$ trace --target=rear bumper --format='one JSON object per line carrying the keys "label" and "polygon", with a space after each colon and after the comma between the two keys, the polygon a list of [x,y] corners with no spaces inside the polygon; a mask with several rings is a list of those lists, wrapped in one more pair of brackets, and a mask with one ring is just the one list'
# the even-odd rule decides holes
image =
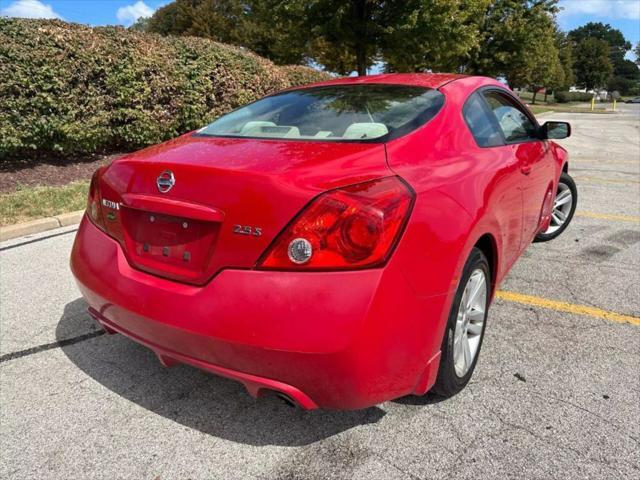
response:
{"label": "rear bumper", "polygon": [[170,367],[177,363],[188,364],[224,377],[233,379],[243,383],[251,396],[256,397],[263,391],[272,391],[285,394],[302,408],[309,410],[318,408],[314,401],[301,391],[293,386],[280,382],[210,364],[186,355],[166,349],[125,329],[119,325],[112,322],[89,306],[88,313],[110,334],[120,333],[149,348],[155,352],[160,362],[166,367]]}
{"label": "rear bumper", "polygon": [[254,397],[271,389],[289,396],[304,408],[357,409],[411,393],[424,393],[432,386],[437,372],[442,322],[448,311],[446,294],[419,299],[408,285],[400,269],[391,262],[383,269],[342,272],[284,272],[225,269],[206,285],[197,287],[166,280],[131,268],[118,243],[99,230],[85,218],[80,226],[72,252],[71,267],[92,314],[108,331],[117,331],[154,350],[164,364],[186,363],[242,382]]}

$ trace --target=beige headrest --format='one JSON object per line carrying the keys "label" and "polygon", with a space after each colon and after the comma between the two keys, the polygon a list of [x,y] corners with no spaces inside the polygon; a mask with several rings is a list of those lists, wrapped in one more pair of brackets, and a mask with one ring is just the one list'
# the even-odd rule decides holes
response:
{"label": "beige headrest", "polygon": [[369,139],[382,137],[388,133],[388,129],[384,124],[378,123],[353,123],[348,127],[344,133],[343,138],[352,139]]}

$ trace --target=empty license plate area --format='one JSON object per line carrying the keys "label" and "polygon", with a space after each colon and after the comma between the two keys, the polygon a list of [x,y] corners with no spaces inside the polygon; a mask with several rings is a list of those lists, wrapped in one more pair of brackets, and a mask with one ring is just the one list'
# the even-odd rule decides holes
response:
{"label": "empty license plate area", "polygon": [[220,224],[216,222],[204,221],[123,207],[122,212],[127,253],[134,264],[142,269],[164,276],[198,283],[210,264]]}

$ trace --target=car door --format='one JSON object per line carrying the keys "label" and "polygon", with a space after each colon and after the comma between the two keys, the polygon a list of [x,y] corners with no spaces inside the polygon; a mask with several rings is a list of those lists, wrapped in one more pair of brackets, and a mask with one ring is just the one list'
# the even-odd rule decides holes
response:
{"label": "car door", "polygon": [[500,258],[504,259],[501,270],[506,271],[519,256],[521,245],[523,211],[521,185],[522,181],[520,167],[513,154],[513,149],[511,145],[507,145],[499,125],[495,117],[480,92],[475,92],[467,100],[463,108],[463,116],[474,138],[478,148],[473,154],[480,165],[486,167],[487,174],[491,175],[491,198],[486,199],[491,207],[491,216],[496,220],[500,227]]}
{"label": "car door", "polygon": [[549,190],[553,176],[553,169],[548,152],[549,148],[548,143],[539,138],[539,127],[535,119],[519,101],[506,92],[496,89],[490,89],[483,92],[484,97],[499,125],[506,143],[512,150],[512,154],[519,167],[520,175],[519,189],[522,195],[523,217],[522,221],[521,250],[527,247],[533,239],[539,228],[543,204]]}

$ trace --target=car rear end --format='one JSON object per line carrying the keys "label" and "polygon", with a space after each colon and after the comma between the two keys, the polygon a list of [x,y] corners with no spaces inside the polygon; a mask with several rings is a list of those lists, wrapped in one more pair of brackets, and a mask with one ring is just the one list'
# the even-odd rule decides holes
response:
{"label": "car rear end", "polygon": [[[417,298],[393,256],[411,214],[415,194],[406,183],[387,168],[384,142],[314,142],[224,137],[192,134],[124,157],[97,171],[91,183],[87,212],[79,228],[71,256],[71,267],[92,316],[109,332],[119,332],[154,350],[163,364],[186,363],[242,382],[254,397],[275,391],[305,408],[359,409],[412,392],[424,393],[435,377],[438,358],[431,358],[424,339],[424,311],[442,312],[444,297]],[[344,131],[373,132],[381,129],[349,125]],[[267,124],[266,136],[275,131]]]}

